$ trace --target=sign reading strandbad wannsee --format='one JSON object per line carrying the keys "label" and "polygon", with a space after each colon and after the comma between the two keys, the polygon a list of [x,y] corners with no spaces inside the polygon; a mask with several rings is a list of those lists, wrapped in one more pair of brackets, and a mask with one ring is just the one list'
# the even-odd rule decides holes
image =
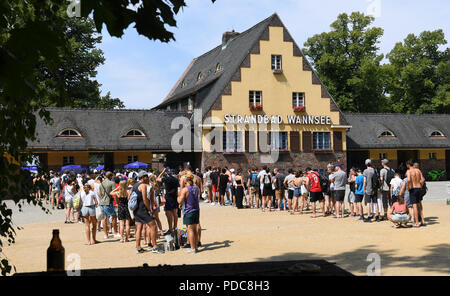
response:
{"label": "sign reading strandbad wannsee", "polygon": [[[279,115],[243,115],[229,114],[225,114],[224,119],[225,123],[240,124],[269,124],[267,123],[276,124],[284,124],[283,116]],[[302,115],[287,115],[287,119],[286,123],[291,124],[317,125],[330,125],[331,121],[330,116],[324,116]]]}

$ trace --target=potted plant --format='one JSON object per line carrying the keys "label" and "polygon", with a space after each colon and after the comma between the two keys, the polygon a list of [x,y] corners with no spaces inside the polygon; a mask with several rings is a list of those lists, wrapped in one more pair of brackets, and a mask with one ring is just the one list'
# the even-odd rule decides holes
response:
{"label": "potted plant", "polygon": [[304,112],[305,110],[305,106],[296,106],[298,107],[293,107],[294,112]]}
{"label": "potted plant", "polygon": [[250,105],[250,110],[253,111],[258,111],[263,110],[263,106],[260,104],[256,104],[258,105]]}

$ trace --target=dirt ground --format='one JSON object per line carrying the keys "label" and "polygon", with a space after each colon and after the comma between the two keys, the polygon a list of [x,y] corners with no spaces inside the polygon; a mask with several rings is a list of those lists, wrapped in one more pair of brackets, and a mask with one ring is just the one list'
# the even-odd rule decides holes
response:
{"label": "dirt ground", "polygon": [[[161,264],[172,265],[286,260],[325,259],[356,275],[366,275],[367,267],[372,263],[366,260],[369,254],[376,253],[381,257],[381,275],[450,275],[450,207],[443,202],[424,202],[424,211],[428,225],[426,227],[394,229],[389,222],[364,223],[353,218],[335,219],[331,217],[310,218],[311,214],[291,215],[283,211],[269,213],[254,209],[239,210],[232,207],[221,207],[201,204],[202,246],[198,254],[186,254],[183,249],[163,254],[153,254],[149,252],[142,254],[135,254],[135,239],[128,243],[119,243],[117,238],[103,239],[103,233],[98,235],[99,245],[85,246],[84,226],[79,224],[66,224],[62,222],[42,223],[23,225],[23,230],[18,231],[16,243],[12,246],[5,248],[4,253],[16,267],[18,272],[37,272],[46,270],[46,253],[51,237],[52,229],[60,229],[60,234],[67,258],[72,252],[81,256],[81,269],[128,267],[141,266],[145,263],[152,267]],[[163,228],[168,229],[163,211],[161,217]],[[160,248],[163,240],[159,240]],[[70,263],[66,261],[66,269]]]}

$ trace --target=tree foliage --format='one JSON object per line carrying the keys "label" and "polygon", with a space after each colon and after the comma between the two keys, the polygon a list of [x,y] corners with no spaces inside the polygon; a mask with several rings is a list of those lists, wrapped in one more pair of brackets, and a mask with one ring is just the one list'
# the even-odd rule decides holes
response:
{"label": "tree foliage", "polygon": [[[66,32],[67,16],[66,12],[69,2],[65,0],[0,0],[0,128],[2,132],[0,138],[0,193],[3,198],[10,198],[20,205],[21,201],[38,204],[32,197],[35,188],[29,184],[29,177],[25,171],[20,170],[19,157],[22,161],[31,159],[30,155],[25,153],[28,141],[35,141],[36,116],[40,116],[46,123],[51,123],[49,112],[45,110],[45,105],[68,105],[69,95],[74,92],[62,75],[59,67],[65,63],[77,63],[78,55],[73,55],[70,50],[75,43]],[[92,13],[95,25],[99,34],[104,23],[112,36],[120,37],[128,26],[134,22],[138,33],[150,39],[168,42],[174,39],[173,33],[167,30],[165,25],[176,27],[175,15],[187,4],[181,0],[86,0],[81,3],[82,17],[87,17]],[[2,253],[3,243],[14,244],[15,230],[11,220],[13,214],[2,199],[0,203],[0,269],[3,274],[10,273],[12,267]],[[109,94],[99,100],[102,105],[112,99]],[[71,65],[70,70],[78,71],[77,67],[82,65]],[[66,75],[79,75],[69,71]],[[135,7],[130,10],[130,5]]]}
{"label": "tree foliage", "polygon": [[331,31],[315,35],[306,41],[304,52],[310,59],[319,76],[341,109],[346,112],[377,112],[382,111],[384,98],[383,91],[383,73],[380,67],[380,63],[384,56],[377,54],[379,41],[383,34],[383,29],[376,27],[369,27],[375,18],[354,11],[350,16],[345,13],[339,15],[336,21],[331,24]]}
{"label": "tree foliage", "polygon": [[433,31],[424,31],[418,36],[410,34],[401,42],[397,43],[387,56],[390,63],[384,66],[387,79],[386,84],[389,95],[388,101],[392,107],[394,112],[409,113],[450,113],[450,49],[441,50],[447,43],[442,29]]}
{"label": "tree foliage", "polygon": [[[60,51],[61,59],[61,63],[57,68],[56,72],[49,71],[43,62],[40,63],[39,70],[41,87],[47,89],[49,97],[43,97],[39,105],[47,107],[75,107],[98,108],[123,108],[124,104],[119,98],[111,98],[110,92],[105,96],[101,96],[100,89],[100,85],[95,79],[97,73],[96,69],[105,62],[102,50],[96,47],[101,41],[102,37],[96,33],[93,21],[89,18],[70,18],[66,16],[64,32],[68,42],[68,49]],[[59,93],[55,88],[55,81],[59,81],[64,86]]]}

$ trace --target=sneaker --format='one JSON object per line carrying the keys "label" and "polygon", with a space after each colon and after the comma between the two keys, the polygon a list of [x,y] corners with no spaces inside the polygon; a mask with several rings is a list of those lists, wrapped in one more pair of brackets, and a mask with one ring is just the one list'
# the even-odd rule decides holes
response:
{"label": "sneaker", "polygon": [[117,238],[121,238],[121,235],[118,233],[113,235],[115,236],[113,237]]}
{"label": "sneaker", "polygon": [[197,247],[202,247],[202,246],[201,242],[198,242]]}
{"label": "sneaker", "polygon": [[106,235],[105,234],[104,239],[108,239],[109,237],[110,236]]}
{"label": "sneaker", "polygon": [[377,215],[375,218],[376,223],[377,222],[380,222],[380,217]]}
{"label": "sneaker", "polygon": [[151,252],[154,253],[161,254],[164,253],[157,248],[152,248]]}
{"label": "sneaker", "polygon": [[357,221],[364,220],[364,216],[359,216],[359,219],[358,217]]}
{"label": "sneaker", "polygon": [[190,248],[189,249],[191,248],[190,244],[185,244],[185,245],[181,247],[184,249]]}
{"label": "sneaker", "polygon": [[142,248],[138,250],[136,250],[136,254],[141,254],[145,252],[147,252]]}
{"label": "sneaker", "polygon": [[153,247],[152,243],[148,243],[148,248],[154,249],[153,248]]}
{"label": "sneaker", "polygon": [[216,204],[213,202],[212,201],[211,206],[214,206]]}
{"label": "sneaker", "polygon": [[186,253],[190,253],[195,254],[198,252],[197,249],[193,249],[189,248],[190,249],[186,251]]}

